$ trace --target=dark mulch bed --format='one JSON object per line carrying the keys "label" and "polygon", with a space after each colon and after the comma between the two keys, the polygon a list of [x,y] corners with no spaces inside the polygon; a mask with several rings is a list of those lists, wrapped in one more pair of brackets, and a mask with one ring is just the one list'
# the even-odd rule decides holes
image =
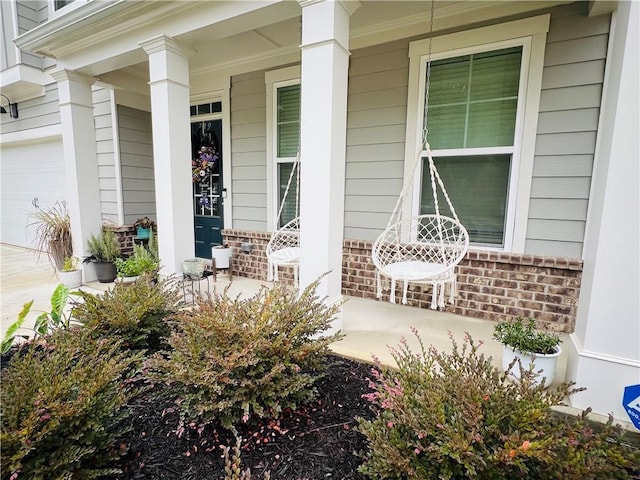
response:
{"label": "dark mulch bed", "polygon": [[[249,467],[253,478],[262,478],[263,471],[270,471],[273,480],[365,479],[356,469],[362,463],[356,452],[365,450],[366,444],[364,437],[355,430],[357,416],[372,418],[373,414],[368,403],[360,396],[369,391],[367,379],[370,375],[370,365],[331,356],[327,374],[317,385],[319,394],[317,400],[294,411],[286,410],[280,418],[262,421],[251,420],[248,424],[237,427],[242,438],[241,455],[243,469]],[[207,426],[199,434],[197,427],[189,428],[179,437],[176,433],[178,418],[173,400],[159,400],[156,394],[161,386],[156,386],[154,390],[143,395],[131,406],[133,431],[127,435],[129,454],[116,465],[125,472],[116,478],[122,480],[145,479],[165,479],[216,480],[224,478],[224,463],[221,445],[233,446],[236,442],[233,434],[219,426]]]}

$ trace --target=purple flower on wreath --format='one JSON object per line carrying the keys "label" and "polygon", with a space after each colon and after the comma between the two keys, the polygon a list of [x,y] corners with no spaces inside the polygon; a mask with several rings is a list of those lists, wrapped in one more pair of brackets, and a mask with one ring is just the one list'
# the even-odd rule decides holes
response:
{"label": "purple flower on wreath", "polygon": [[216,169],[219,156],[214,147],[208,146],[203,146],[198,152],[198,158],[192,160],[192,182],[199,182],[206,181],[209,175],[213,174]]}

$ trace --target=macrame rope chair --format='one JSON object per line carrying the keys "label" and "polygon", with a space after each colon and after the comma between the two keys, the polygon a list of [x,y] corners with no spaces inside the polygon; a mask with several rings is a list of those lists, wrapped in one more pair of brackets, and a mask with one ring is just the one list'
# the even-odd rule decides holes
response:
{"label": "macrame rope chair", "polygon": [[[433,288],[431,309],[445,306],[445,288],[449,286],[449,302],[454,303],[456,288],[456,280],[455,267],[466,255],[469,243],[468,232],[460,222],[435,165],[430,147],[427,141],[427,120],[431,67],[431,38],[433,30],[433,15],[434,3],[432,0],[429,49],[428,56],[422,148],[417,152],[411,173],[399,196],[386,229],[378,237],[372,245],[372,259],[376,269],[377,298],[382,298],[382,277],[388,278],[391,284],[389,301],[395,303],[396,282],[403,282],[402,304],[407,304],[408,283],[431,284]],[[404,201],[413,186],[416,173],[420,164],[425,156],[428,162],[435,214],[427,214],[401,219]],[[448,204],[452,217],[441,215],[438,200],[438,187]]]}
{"label": "macrame rope chair", "polygon": [[299,207],[298,203],[299,181],[299,166],[300,154],[299,150],[297,156],[290,173],[287,185],[277,216],[277,223],[279,225],[286,198],[287,198],[294,175],[296,175],[296,185],[295,218],[284,225],[272,234],[272,236],[266,247],[266,254],[268,261],[268,268],[267,281],[279,281],[278,268],[281,266],[289,266],[293,267],[294,277],[294,283],[297,288],[298,284],[298,270],[300,255],[300,248],[299,244],[300,234]]}

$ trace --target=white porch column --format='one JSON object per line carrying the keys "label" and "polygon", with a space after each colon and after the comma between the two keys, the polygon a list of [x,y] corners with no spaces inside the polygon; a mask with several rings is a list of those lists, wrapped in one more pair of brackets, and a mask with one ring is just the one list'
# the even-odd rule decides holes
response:
{"label": "white porch column", "polygon": [[188,58],[196,51],[164,35],[139,44],[149,56],[154,166],[159,255],[161,260],[161,274],[166,275],[182,272],[182,260],[194,257],[194,236],[191,171],[191,142],[189,108],[189,69]]}
{"label": "white porch column", "polygon": [[640,307],[638,297],[640,290],[640,250],[640,195],[638,181],[640,174],[638,159],[640,155],[638,140],[640,110],[637,102],[639,78],[639,36],[640,4],[636,2],[619,2],[618,9],[613,15],[597,141],[589,209],[583,256],[584,266],[575,333],[566,347],[568,351],[567,378],[588,389],[572,397],[571,404],[579,408],[593,407],[594,412],[606,414],[612,411],[617,420],[631,421],[622,405],[624,386],[640,384]]}
{"label": "white porch column", "polygon": [[[59,98],[64,156],[66,201],[70,214],[74,255],[80,257],[89,255],[86,250],[88,238],[93,234],[98,234],[101,229],[101,217],[96,146],[96,138],[93,109],[92,86],[96,79],[63,69],[52,73],[51,76],[57,81]],[[95,273],[92,269],[85,269],[85,281],[95,280]]]}
{"label": "white porch column", "polygon": [[326,272],[330,272],[322,281],[318,289],[319,297],[328,296],[330,303],[341,298],[342,255],[343,241],[345,179],[346,133],[349,39],[349,16],[360,3],[328,0],[299,0],[302,10],[301,111],[301,171],[300,202],[301,230],[300,287],[304,288]]}

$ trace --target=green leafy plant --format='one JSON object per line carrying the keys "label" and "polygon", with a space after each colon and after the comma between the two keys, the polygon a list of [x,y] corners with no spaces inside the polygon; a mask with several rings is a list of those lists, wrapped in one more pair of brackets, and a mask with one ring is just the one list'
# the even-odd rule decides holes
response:
{"label": "green leafy plant", "polygon": [[63,268],[65,258],[73,256],[73,252],[71,228],[70,216],[65,202],[56,202],[53,207],[45,210],[41,209],[31,215],[33,221],[28,225],[35,228],[35,247],[39,255],[43,252],[47,253],[51,264],[59,271]]}
{"label": "green leafy plant", "polygon": [[154,351],[166,346],[165,341],[170,331],[168,318],[178,310],[181,297],[176,285],[169,279],[155,283],[144,278],[128,286],[118,285],[100,295],[96,295],[86,292],[80,292],[83,302],[78,302],[72,312],[74,319],[83,324],[93,338],[113,337],[121,340],[124,347],[131,349],[149,349]]}
{"label": "green leafy plant", "polygon": [[153,273],[157,271],[159,266],[152,254],[148,249],[141,245],[134,245],[134,250],[132,255],[126,259],[118,258],[115,261],[118,276],[123,277],[132,277],[141,275],[147,273]]}
{"label": "green leafy plant", "polygon": [[107,463],[124,453],[125,447],[120,441],[128,431],[126,419],[128,411],[125,407],[138,390],[131,376],[134,372],[131,366],[140,359],[121,351],[117,342],[91,339],[83,329],[75,329],[71,332],[60,330],[31,344],[19,355],[14,356],[2,375],[2,389],[0,393],[2,408],[0,440],[2,444],[1,459],[1,478],[6,479],[88,479],[115,475],[119,471],[106,467]]}
{"label": "green leafy plant", "polygon": [[599,432],[595,432],[587,419],[588,411],[574,418],[555,413],[550,407],[562,404],[569,395],[581,390],[568,383],[551,390],[535,384],[535,373],[530,370],[523,372],[520,383],[509,382],[506,374],[493,366],[491,360],[478,352],[479,346],[468,335],[460,349],[452,336],[452,354],[426,348],[414,329],[421,348],[418,354],[413,353],[403,338],[398,348],[390,350],[398,369],[383,367],[378,363],[372,370],[371,393],[364,395],[379,412],[374,420],[358,419],[359,429],[367,438],[369,449],[361,455],[366,459],[359,471],[373,479],[473,479],[508,480],[516,478],[554,479],[585,478],[596,479],[631,478],[631,472],[640,460],[638,451],[623,443],[623,431],[611,421]]}
{"label": "green leafy plant", "polygon": [[176,329],[169,338],[170,350],[164,354],[155,354],[148,363],[151,378],[171,384],[170,392],[179,396],[181,419],[203,424],[219,419],[226,428],[236,422],[249,420],[250,416],[265,417],[275,416],[286,407],[294,407],[313,398],[317,394],[312,384],[321,376],[329,344],[340,338],[338,334],[323,336],[337,312],[338,306],[327,306],[315,296],[316,281],[300,294],[281,285],[262,290],[252,298],[243,300],[229,298],[226,291],[200,303],[195,311],[181,311],[176,317]]}
{"label": "green leafy plant", "polygon": [[88,251],[93,255],[84,261],[107,262],[114,262],[120,254],[120,248],[117,236],[112,230],[102,228],[104,229],[102,231],[98,236],[92,235],[88,241]]}
{"label": "green leafy plant", "polygon": [[22,338],[26,339],[29,337],[25,335],[17,335],[16,333],[22,326],[32,306],[34,301],[32,300],[24,305],[23,308],[19,314],[17,319],[14,323],[10,325],[5,333],[4,337],[0,346],[0,353],[4,354],[8,352],[18,338]]}
{"label": "green leafy plant", "polygon": [[65,257],[63,265],[61,271],[64,272],[72,272],[76,270],[79,262],[79,259],[76,257]]}
{"label": "green leafy plant", "polygon": [[[55,329],[61,328],[67,330],[70,328],[71,315],[65,311],[70,295],[76,295],[80,292],[73,292],[62,284],[59,284],[53,292],[50,300],[51,304],[51,311],[47,312],[41,312],[37,318],[33,330],[34,336],[45,335]],[[0,353],[4,354],[9,351],[16,339],[21,337],[27,339],[29,335],[16,335],[16,333],[22,326],[31,310],[33,304],[33,300],[24,305],[16,321],[7,329],[0,348]]]}
{"label": "green leafy plant", "polygon": [[513,321],[497,323],[494,328],[493,337],[497,340],[515,350],[525,354],[551,354],[556,352],[556,348],[561,342],[560,338],[557,334],[536,330],[535,319],[519,317]]}

